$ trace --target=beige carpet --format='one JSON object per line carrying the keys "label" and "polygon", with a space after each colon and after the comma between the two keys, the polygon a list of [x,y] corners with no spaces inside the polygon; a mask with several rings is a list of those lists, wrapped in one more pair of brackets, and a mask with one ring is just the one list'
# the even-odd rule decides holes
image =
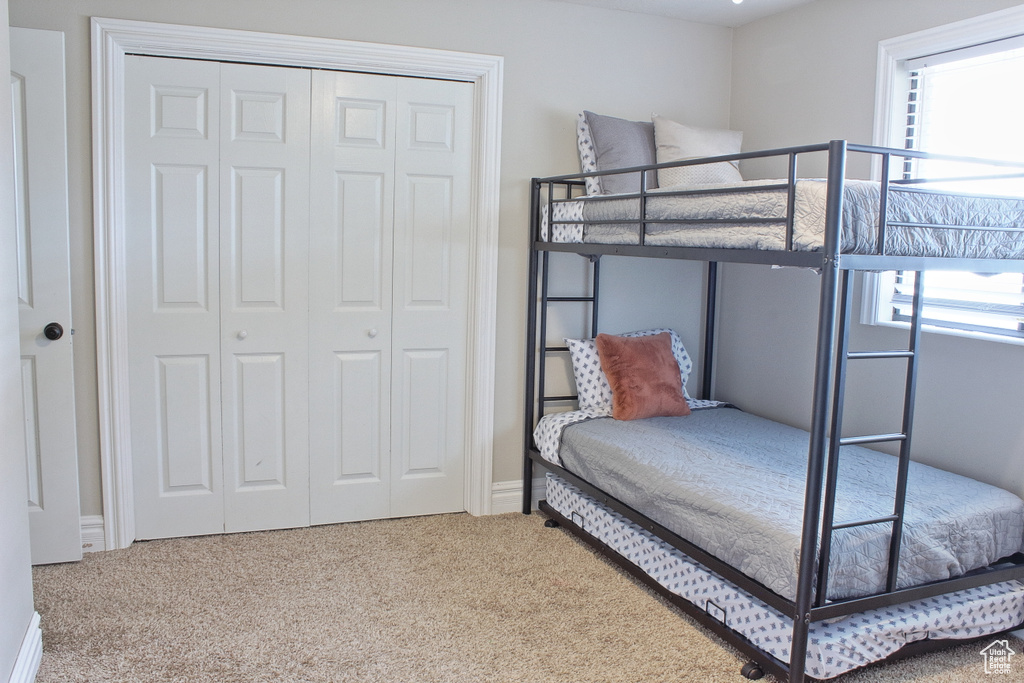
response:
{"label": "beige carpet", "polygon": [[[513,514],[484,518],[456,515],[139,543],[127,550],[88,554],[81,563],[35,568],[36,606],[42,617],[43,654],[38,683],[80,681],[157,682],[360,681],[385,683],[461,681],[556,683],[678,681],[742,683],[741,660],[733,651],[564,532],[542,527],[543,517]],[[839,679],[846,683],[885,681],[1020,681],[1017,670],[1010,676],[985,676],[977,644],[866,670]],[[1024,675],[1024,654],[1014,665]]]}

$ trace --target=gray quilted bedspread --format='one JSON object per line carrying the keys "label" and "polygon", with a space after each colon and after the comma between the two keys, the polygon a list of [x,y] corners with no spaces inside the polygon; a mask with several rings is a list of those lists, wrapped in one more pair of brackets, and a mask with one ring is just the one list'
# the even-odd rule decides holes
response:
{"label": "gray quilted bedspread", "polygon": [[[602,417],[565,428],[559,457],[567,468],[788,599],[795,598],[808,442],[808,433],[730,408],[696,411],[683,418],[656,418],[627,422]],[[1024,501],[1003,489],[913,462],[910,468],[903,543],[899,567],[899,588],[956,576],[1020,551],[1024,542]],[[847,446],[842,448],[835,522],[862,520],[891,514],[896,474],[896,458],[863,447]],[[864,595],[884,590],[890,524],[843,529],[834,535],[829,576],[829,599]]]}
{"label": "gray quilted bedspread", "polygon": [[[893,187],[889,194],[889,223],[883,253],[898,256],[966,257],[990,259],[1024,258],[1024,199],[934,192],[915,188]],[[674,196],[666,193],[678,188],[658,188],[646,201],[647,218],[667,222],[649,224],[646,243],[653,246],[679,246],[758,249],[784,249],[788,194],[785,189],[751,191],[767,181],[748,181],[734,185],[736,192]],[[876,182],[848,180],[845,185],[840,252],[851,254],[876,254],[880,185]],[[638,224],[602,223],[593,221],[639,220],[639,200],[604,197],[576,201],[576,218],[586,224],[584,242],[634,244],[638,241]],[[821,250],[824,238],[827,185],[823,180],[797,180],[794,210],[794,249],[798,251]],[[560,206],[555,218],[573,221],[572,204]],[[774,219],[764,223],[742,224],[728,221],[748,219]],[[685,225],[671,222],[684,219],[692,222]]]}

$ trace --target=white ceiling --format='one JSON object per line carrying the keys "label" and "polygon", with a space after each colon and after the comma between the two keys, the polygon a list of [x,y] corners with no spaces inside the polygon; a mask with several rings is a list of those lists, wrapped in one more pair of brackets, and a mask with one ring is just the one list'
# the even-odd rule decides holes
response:
{"label": "white ceiling", "polygon": [[734,4],[733,0],[563,0],[572,3],[667,17],[730,27],[735,27],[815,0],[745,0],[740,4]]}

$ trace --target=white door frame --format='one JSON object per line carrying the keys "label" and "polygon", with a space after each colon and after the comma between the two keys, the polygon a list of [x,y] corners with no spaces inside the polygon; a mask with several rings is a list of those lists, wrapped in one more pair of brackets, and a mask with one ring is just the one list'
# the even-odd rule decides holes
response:
{"label": "white door frame", "polygon": [[124,59],[126,54],[221,60],[461,80],[475,83],[472,212],[475,224],[472,230],[467,378],[468,416],[465,434],[467,511],[477,516],[491,513],[499,177],[502,79],[503,58],[496,56],[318,38],[102,18],[92,18],[92,54],[94,239],[101,464],[106,549],[126,548],[135,540],[130,442],[125,258],[123,237],[125,229],[124,164]]}

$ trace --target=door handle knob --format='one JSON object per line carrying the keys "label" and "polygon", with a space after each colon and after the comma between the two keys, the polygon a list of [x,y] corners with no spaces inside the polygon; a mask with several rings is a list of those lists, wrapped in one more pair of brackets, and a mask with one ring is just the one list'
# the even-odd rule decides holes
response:
{"label": "door handle knob", "polygon": [[371,328],[367,333],[368,337],[373,338],[375,338],[378,334],[378,330],[375,328]]}
{"label": "door handle knob", "polygon": [[236,335],[238,340],[244,340],[248,335],[246,330],[239,330]]}
{"label": "door handle knob", "polygon": [[51,322],[44,327],[43,333],[46,338],[52,341],[54,340],[58,340],[64,335],[64,329],[58,322]]}

